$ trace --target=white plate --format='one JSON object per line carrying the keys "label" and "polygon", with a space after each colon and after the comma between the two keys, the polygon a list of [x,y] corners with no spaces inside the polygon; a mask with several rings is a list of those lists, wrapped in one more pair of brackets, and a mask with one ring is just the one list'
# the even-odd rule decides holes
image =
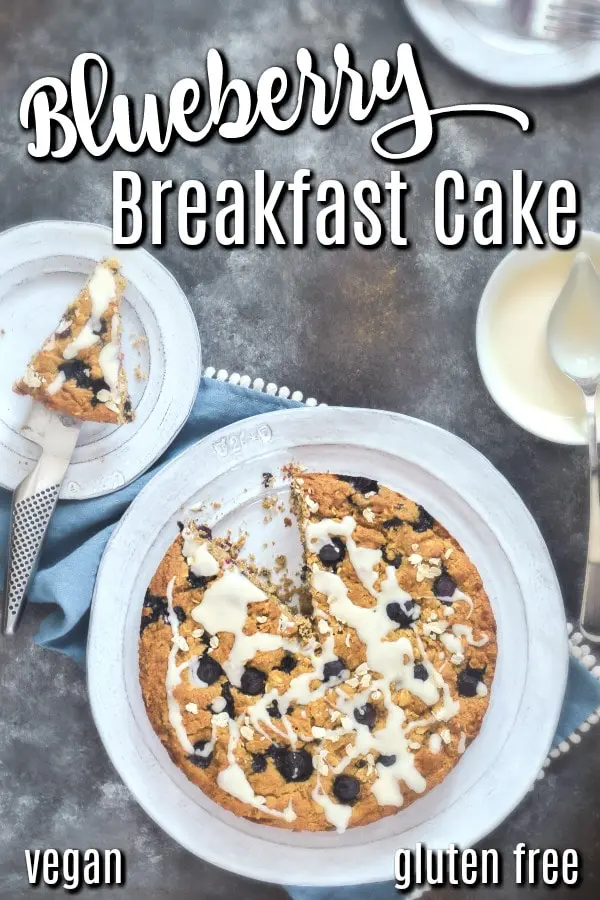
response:
{"label": "white plate", "polygon": [[[524,796],[540,770],[554,734],[565,687],[568,657],[564,611],[556,577],[544,542],[532,518],[512,488],[482,455],[453,435],[421,421],[386,412],[335,408],[280,411],[234,424],[196,444],[164,468],[141,492],[115,530],[101,561],[93,601],[88,648],[88,683],[92,712],[105,747],[126,784],[151,817],[179,843],[211,863],[252,878],[283,884],[329,885],[373,882],[392,878],[394,850],[422,841],[433,847],[471,846],[500,823]],[[207,509],[194,515],[219,530],[253,528],[251,549],[266,564],[272,551],[300,555],[296,529],[285,528],[281,514],[264,530],[264,494],[288,494],[279,468],[293,459],[308,467],[371,476],[419,501],[457,537],[478,567],[492,602],[498,626],[499,657],[490,706],[480,735],[445,781],[404,811],[373,824],[338,833],[294,833],[245,821],[213,803],[174,766],[147,720],[138,680],[138,633],[145,588],[190,507],[204,501]],[[262,488],[262,472],[277,474],[275,489]],[[276,538],[278,548],[263,554],[262,544]]]}
{"label": "white plate", "polygon": [[[553,247],[516,249],[508,253],[495,269],[485,287],[478,309],[476,329],[476,346],[479,365],[484,382],[491,396],[506,415],[523,428],[541,438],[563,444],[580,445],[588,443],[583,396],[575,385],[571,384],[552,362],[549,353],[544,364],[539,340],[545,341],[545,330],[551,310],[566,280],[576,254],[581,251],[588,253],[596,267],[600,272],[600,234],[583,230],[576,247],[571,250],[559,250]],[[571,405],[565,403],[561,412],[545,407],[541,399],[514,377],[519,368],[513,366],[512,379],[498,361],[493,349],[494,337],[497,332],[497,317],[503,306],[512,297],[513,304],[520,301],[529,304],[538,312],[543,337],[532,330],[529,344],[532,348],[529,360],[539,360],[539,367],[548,391],[555,391],[559,398],[566,381],[575,398],[574,412],[579,408],[579,415],[570,414]],[[522,348],[515,346],[511,352],[517,354],[523,352]],[[597,408],[600,415],[600,394]]]}
{"label": "white plate", "polygon": [[579,83],[600,74],[600,43],[582,40],[571,43],[533,40],[520,36],[510,27],[505,10],[490,8],[476,8],[458,0],[405,0],[405,5],[414,20],[438,51],[452,63],[474,76],[486,81],[509,87],[539,88]]}
{"label": "white plate", "polygon": [[[57,324],[66,306],[73,300],[98,260],[108,255],[118,256],[128,282],[122,306],[123,348],[132,400],[137,415],[134,423],[119,427],[85,422],[61,491],[61,498],[82,499],[102,495],[121,488],[144,472],[163,452],[186,421],[198,389],[201,363],[199,335],[191,308],[174,277],[144,249],[114,249],[109,228],[83,222],[39,221],[11,229],[0,235],[0,463],[0,485],[13,490],[37,462],[41,449],[19,433],[33,401],[12,392],[12,384],[21,376],[28,361]],[[133,372],[137,365],[146,380],[139,380]],[[136,336],[144,339],[133,346]]]}

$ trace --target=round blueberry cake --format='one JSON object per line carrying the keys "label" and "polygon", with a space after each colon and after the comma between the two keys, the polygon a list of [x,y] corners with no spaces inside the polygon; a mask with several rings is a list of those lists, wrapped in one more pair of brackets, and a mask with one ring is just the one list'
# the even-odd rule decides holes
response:
{"label": "round blueberry cake", "polygon": [[494,616],[478,572],[458,543],[423,507],[369,478],[307,472],[290,468],[292,502],[306,553],[303,574],[311,612],[296,615],[226,538],[214,538],[208,528],[189,522],[172,544],[148,587],[142,613],[140,644],[140,680],[150,722],[176,765],[213,800],[232,812],[264,824],[309,831],[346,828],[369,823],[403,809],[443,780],[479,731],[488,706],[497,652]]}

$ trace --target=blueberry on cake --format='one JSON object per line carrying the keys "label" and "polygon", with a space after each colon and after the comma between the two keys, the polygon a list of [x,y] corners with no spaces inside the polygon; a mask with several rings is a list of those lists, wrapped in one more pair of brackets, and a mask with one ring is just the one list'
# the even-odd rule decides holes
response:
{"label": "blueberry on cake", "polygon": [[88,421],[118,424],[132,421],[134,416],[128,392],[126,374],[122,363],[120,303],[127,282],[119,272],[120,265],[116,259],[106,259],[97,264],[91,276],[75,300],[71,303],[57,327],[28,365],[22,379],[13,387],[17,393],[30,395],[48,408]]}
{"label": "blueberry on cake", "polygon": [[311,600],[310,615],[296,615],[276,598],[272,584],[260,578],[227,539],[213,538],[208,528],[189,523],[172,544],[148,587],[141,616],[140,675],[143,696],[151,723],[177,766],[212,799],[234,813],[262,823],[298,830],[337,830],[367,824],[403,809],[443,780],[478,733],[488,705],[497,651],[493,614],[478,573],[458,543],[423,507],[369,478],[295,471],[291,471],[293,504],[304,544],[306,581]]}

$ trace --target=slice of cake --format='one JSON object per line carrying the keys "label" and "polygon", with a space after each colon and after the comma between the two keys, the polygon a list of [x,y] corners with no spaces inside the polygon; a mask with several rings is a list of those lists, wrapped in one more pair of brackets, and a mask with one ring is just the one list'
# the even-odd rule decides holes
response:
{"label": "slice of cake", "polygon": [[120,302],[126,285],[124,277],[119,273],[120,265],[116,259],[106,259],[97,264],[91,276],[76,299],[71,303],[57,327],[28,365],[22,379],[14,385],[16,393],[29,395],[50,409],[73,416],[82,420],[118,424],[132,421],[134,417],[128,392],[126,374],[122,363]]}

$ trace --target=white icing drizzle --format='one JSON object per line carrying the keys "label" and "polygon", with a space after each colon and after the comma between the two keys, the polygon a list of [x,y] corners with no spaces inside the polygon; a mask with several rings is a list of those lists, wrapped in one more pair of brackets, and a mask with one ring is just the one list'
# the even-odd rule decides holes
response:
{"label": "white icing drizzle", "polygon": [[211,577],[217,575],[219,571],[219,565],[217,561],[210,552],[206,541],[201,541],[188,529],[184,529],[183,534],[184,539],[182,549],[182,553],[190,567],[191,573],[198,577]]}
{"label": "white icing drizzle", "polygon": [[342,804],[334,802],[329,795],[322,791],[319,777],[317,775],[317,783],[311,794],[313,799],[323,810],[325,817],[330,824],[334,826],[339,833],[343,833],[347,828],[351,817],[352,809],[349,805]]}
{"label": "white icing drizzle", "polygon": [[[343,670],[337,678],[330,678],[328,682],[323,682],[324,668],[327,662],[332,662],[337,659],[334,649],[334,639],[331,635],[323,642],[321,656],[316,657],[309,653],[314,670],[296,676],[291,680],[287,691],[281,696],[280,701],[287,709],[291,703],[297,703],[306,707],[310,702],[323,698],[328,690],[344,680],[348,675],[348,670]],[[318,687],[311,690],[310,684],[316,680],[319,682]]]}
{"label": "white icing drizzle", "polygon": [[[381,672],[383,678],[377,682],[377,689],[382,692],[387,709],[386,725],[374,732],[357,723],[356,728],[360,750],[373,748],[383,756],[395,756],[395,762],[388,768],[379,763],[376,767],[378,778],[371,789],[380,805],[400,805],[404,801],[397,781],[401,780],[419,794],[427,788],[425,780],[415,767],[413,755],[409,751],[403,727],[405,716],[403,710],[392,702],[390,685],[396,682],[409,690],[422,695],[424,691],[430,692],[427,698],[433,705],[440,696],[431,678],[423,682],[414,678],[413,649],[409,638],[401,637],[395,641],[384,641],[393,626],[385,610],[389,597],[389,590],[379,594],[376,606],[369,608],[358,607],[350,600],[346,586],[338,575],[318,569],[316,563],[313,567],[312,587],[327,597],[330,612],[339,621],[354,628],[365,646],[368,666],[374,671]],[[396,578],[394,567],[388,567],[387,578]]]}
{"label": "white icing drizzle", "polygon": [[197,687],[204,688],[208,686],[203,680],[198,677],[197,672],[198,656],[194,656],[189,659],[189,665],[188,678],[191,684]]}
{"label": "white icing drizzle", "polygon": [[227,660],[223,664],[223,668],[232,684],[239,686],[243,672],[246,663],[253,659],[258,652],[267,652],[282,648],[282,640],[280,636],[271,634],[257,633],[250,636],[243,634],[237,634],[235,642]]}
{"label": "white icing drizzle", "polygon": [[[251,660],[259,649],[291,649],[300,652],[296,644],[286,640],[280,635],[261,634],[245,635],[242,630],[246,619],[248,603],[264,600],[267,596],[243,575],[232,568],[205,591],[202,602],[192,611],[192,617],[210,632],[227,631],[234,634],[234,645],[223,667],[232,684],[239,684],[245,661]],[[254,729],[268,739],[263,724],[282,737],[287,737],[292,748],[296,747],[298,738],[285,714],[292,701],[300,701],[304,705],[321,696],[334,685],[336,681],[322,682],[325,663],[335,659],[333,635],[324,641],[320,658],[313,658],[315,670],[295,677],[291,680],[289,690],[280,696],[276,689],[268,692],[247,708],[246,713]],[[266,808],[264,797],[256,796],[243,771],[235,759],[234,751],[240,735],[238,723],[229,719],[228,767],[217,775],[217,782],[224,791],[270,815],[282,818],[291,823],[296,817],[291,801],[283,812]],[[327,798],[325,814],[335,816],[335,827],[351,812],[350,808],[335,804]],[[276,727],[267,710],[275,699],[282,713],[283,731]],[[312,691],[309,684],[317,678],[319,682],[318,688]],[[342,731],[331,731],[332,739],[338,739]],[[213,748],[206,746],[203,752],[208,752]],[[309,741],[311,737],[307,735],[301,739]]]}
{"label": "white icing drizzle", "polygon": [[434,715],[420,719],[411,721],[405,728],[405,734],[407,735],[411,733],[415,728],[420,727],[427,727],[440,721],[439,716]]}
{"label": "white icing drizzle", "polygon": [[473,631],[471,627],[466,625],[456,624],[452,626],[452,630],[456,636],[460,637],[464,636],[469,644],[476,647],[481,647],[488,643],[489,639],[487,634],[483,633],[479,639],[475,640],[473,636]]}
{"label": "white icing drizzle", "polygon": [[95,268],[88,282],[88,291],[91,299],[92,307],[92,318],[98,320],[105,312],[109,305],[115,298],[117,289],[115,275],[111,268],[100,262]]}
{"label": "white icing drizzle", "polygon": [[395,776],[391,773],[382,764],[378,763],[376,767],[378,777],[371,789],[379,805],[391,805],[399,807],[403,805],[404,800],[400,786]]}
{"label": "white icing drizzle", "polygon": [[352,516],[346,516],[340,521],[329,519],[324,519],[316,523],[309,523],[306,528],[307,539],[310,548],[317,552],[334,537],[341,536],[346,537],[346,546],[350,561],[359,579],[363,585],[372,596],[377,597],[377,593],[374,588],[377,577],[377,567],[382,558],[382,552],[377,549],[359,547],[351,536],[356,528],[356,522]]}
{"label": "white icing drizzle", "polygon": [[311,522],[306,525],[306,537],[309,548],[317,552],[325,545],[329,543],[332,537],[338,536],[349,537],[352,533],[356,525],[354,518],[351,516],[346,516],[339,522],[332,519],[323,519],[319,522],[313,523]]}
{"label": "white icing drizzle", "polygon": [[239,687],[245,664],[255,656],[257,652],[280,649],[283,643],[282,636],[264,633],[249,635],[242,633],[247,615],[247,607],[249,603],[264,601],[268,596],[240,572],[233,568],[228,570],[206,589],[201,603],[192,610],[192,618],[211,633],[226,632],[234,634],[234,643],[227,660],[223,664],[223,668],[231,683]]}
{"label": "white icing drizzle", "polygon": [[66,381],[66,377],[65,373],[61,371],[57,375],[54,379],[46,388],[47,393],[53,395],[57,393],[62,387]]}
{"label": "white icing drizzle", "polygon": [[[424,683],[413,677],[413,650],[411,642],[407,637],[401,637],[395,641],[384,640],[394,627],[386,612],[386,607],[390,597],[389,589],[377,595],[379,601],[374,607],[366,608],[355,605],[349,598],[347,587],[338,575],[320,569],[315,563],[313,567],[312,584],[314,589],[328,598],[329,611],[339,621],[355,629],[361,641],[365,644],[368,664],[373,671],[381,672],[387,683],[396,682],[414,692],[417,696],[422,696]],[[395,569],[388,567],[388,577],[395,577]],[[437,690],[434,699],[431,695],[432,704],[437,701]]]}
{"label": "white icing drizzle", "polygon": [[461,732],[458,743],[457,750],[460,755],[464,754],[466,747],[466,734],[463,732]]}
{"label": "white icing drizzle", "polygon": [[[393,566],[387,566],[385,579],[383,580],[379,591],[373,594],[384,609],[390,602],[399,602],[403,609],[407,612],[407,601],[411,601],[411,596],[398,585],[396,571]],[[420,616],[420,608],[419,604],[415,603],[408,609],[408,615],[415,620]]]}
{"label": "white icing drizzle", "polygon": [[116,296],[116,280],[113,271],[105,264],[99,263],[95,268],[88,282],[87,287],[91,302],[91,315],[76,338],[67,345],[63,352],[63,357],[68,360],[76,357],[81,351],[95,344],[99,339],[99,335],[95,333],[100,327],[100,319]]}
{"label": "white icing drizzle", "polygon": [[[395,568],[391,566],[386,567],[386,577],[382,583],[379,591],[375,590],[375,585],[378,576],[377,567],[382,559],[382,551],[374,549],[359,547],[352,537],[356,524],[353,516],[346,516],[339,522],[332,519],[324,519],[317,523],[309,523],[306,530],[308,542],[311,547],[315,543],[317,550],[329,542],[332,537],[343,535],[346,539],[346,546],[350,561],[359,579],[370,595],[385,604],[396,601],[404,607],[407,601],[411,600],[411,596],[398,585]],[[413,610],[414,619],[418,617],[420,610],[416,603]]]}
{"label": "white icing drizzle", "polygon": [[451,654],[463,655],[463,649],[461,639],[455,635],[457,634],[448,633],[444,633],[439,636],[440,641]]}
{"label": "white icing drizzle", "polygon": [[448,685],[444,682],[442,686],[443,698],[443,706],[435,712],[435,717],[437,721],[447,722],[456,715],[457,715],[460,709],[460,704],[458,700],[453,699],[450,693]]}
{"label": "white icing drizzle", "polygon": [[66,345],[63,351],[63,355],[64,359],[69,360],[75,358],[81,351],[90,347],[97,343],[100,338],[98,334],[94,333],[92,326],[89,320],[83,327],[77,336],[70,343]]}
{"label": "white icing drizzle", "polygon": [[266,693],[247,709],[247,714],[255,730],[262,734],[265,738],[270,739],[270,735],[263,729],[262,725],[264,724],[280,737],[289,738],[292,749],[295,749],[297,742],[297,737],[286,716],[282,716],[283,731],[276,727],[267,709],[274,701],[278,703],[280,709],[286,709],[285,698],[280,698],[277,688]]}
{"label": "white icing drizzle", "polygon": [[428,726],[437,722],[449,721],[454,715],[458,714],[460,707],[459,701],[452,698],[449,689],[440,672],[436,670],[427,658],[424,646],[418,634],[415,631],[415,637],[421,653],[422,661],[426,666],[436,684],[442,691],[442,706],[436,710],[432,717],[416,720],[408,724],[405,731],[407,735],[415,728],[421,726]]}
{"label": "white icing drizzle", "polygon": [[181,672],[189,666],[189,660],[177,667],[176,659],[179,648],[179,621],[173,607],[173,589],[175,578],[174,576],[168,584],[166,593],[168,608],[168,618],[172,633],[172,645],[170,649],[167,666],[166,685],[166,692],[169,720],[172,727],[183,749],[190,754],[194,754],[194,748],[187,735],[183,722],[183,718],[179,704],[174,696],[174,690],[181,682]]}
{"label": "white icing drizzle", "polygon": [[231,568],[205,590],[202,602],[193,609],[191,614],[193,619],[214,635],[219,631],[232,633],[237,637],[242,631],[247,615],[247,607],[249,603],[264,601],[268,596],[235,568]]}
{"label": "white icing drizzle", "polygon": [[473,600],[466,594],[457,588],[456,588],[451,598],[447,601],[452,604],[459,601],[465,601],[469,606],[469,612],[467,617],[470,618],[474,608]]}
{"label": "white icing drizzle", "polygon": [[283,819],[288,822],[293,822],[296,818],[291,799],[284,811],[270,809],[267,805],[265,797],[256,795],[243,770],[236,760],[234,751],[239,739],[239,727],[235,721],[230,720],[229,727],[228,758],[229,765],[224,769],[220,771],[217,777],[217,783],[221,789],[243,802],[256,808],[267,814]]}
{"label": "white icing drizzle", "polygon": [[[377,593],[374,588],[378,576],[377,567],[382,558],[382,552],[377,549],[364,548],[358,547],[352,537],[348,536],[346,542],[349,558],[358,577],[362,584],[372,596],[377,597]],[[399,590],[397,584],[395,589]]]}
{"label": "white icing drizzle", "polygon": [[[452,698],[447,684],[429,661],[422,643],[415,632],[421,652],[422,664],[426,666],[429,677],[425,682],[414,678],[414,656],[411,642],[405,637],[393,642],[385,639],[394,628],[386,612],[387,603],[397,601],[405,608],[410,597],[398,584],[395,568],[389,565],[379,590],[374,589],[378,575],[376,568],[381,560],[381,552],[357,547],[352,537],[356,522],[350,515],[338,522],[330,519],[307,525],[308,546],[323,545],[335,536],[344,536],[349,557],[361,582],[378,603],[372,608],[358,607],[351,602],[344,582],[336,575],[313,566],[312,588],[327,597],[329,612],[342,623],[354,628],[366,648],[367,662],[371,669],[382,674],[383,678],[369,689],[375,688],[383,694],[387,709],[386,726],[372,733],[364,726],[356,725],[357,738],[351,756],[348,752],[334,771],[341,771],[355,754],[374,748],[382,755],[395,757],[393,764],[387,767],[379,762],[376,766],[378,777],[371,789],[380,805],[402,805],[403,801],[399,780],[416,792],[424,792],[427,783],[414,764],[414,757],[409,751],[406,735],[420,724],[432,724],[452,718],[460,709],[459,703]],[[433,707],[440,700],[439,687],[442,691],[442,705],[431,718],[412,723],[404,728],[405,718],[403,710],[393,703],[390,688],[394,684],[407,689]],[[420,611],[417,606],[413,613],[416,619]],[[450,635],[460,644],[457,635]]]}

